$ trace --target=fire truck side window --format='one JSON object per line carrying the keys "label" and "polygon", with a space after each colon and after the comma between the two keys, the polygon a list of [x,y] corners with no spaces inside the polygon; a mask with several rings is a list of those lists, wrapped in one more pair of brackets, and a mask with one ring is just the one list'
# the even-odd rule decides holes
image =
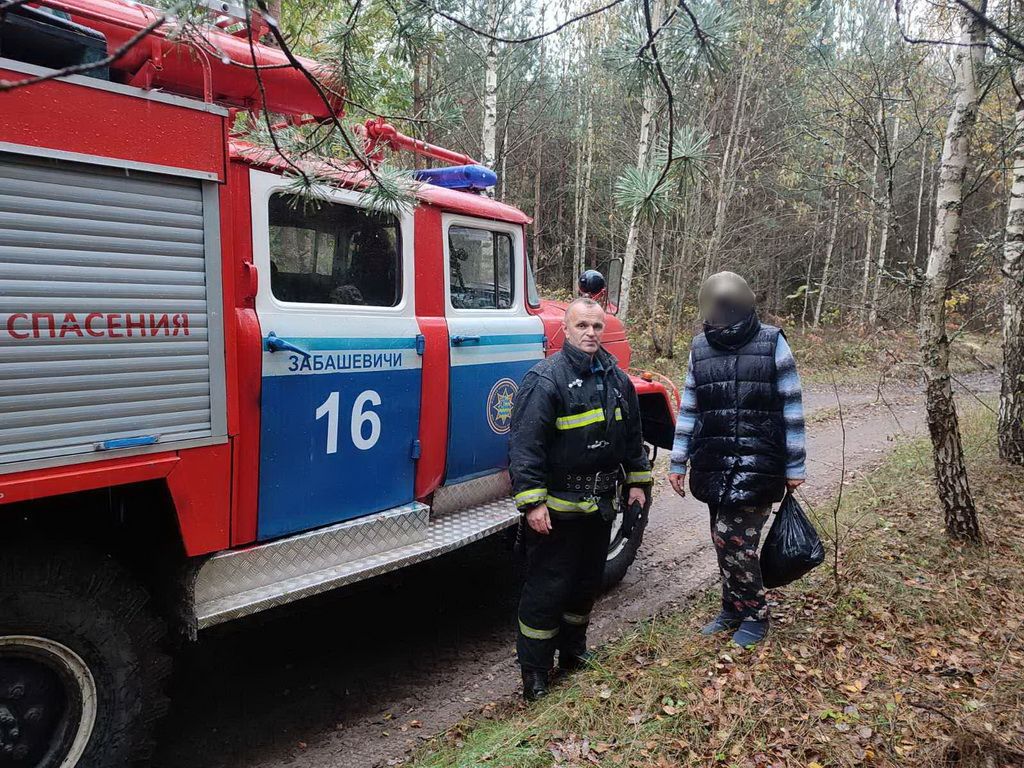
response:
{"label": "fire truck side window", "polygon": [[459,309],[507,309],[511,307],[514,299],[513,285],[514,263],[512,240],[510,234],[453,225],[449,230],[450,289],[452,307]]}
{"label": "fire truck side window", "polygon": [[278,193],[269,200],[271,291],[278,300],[286,302],[394,307],[400,302],[402,293],[399,229],[396,217],[340,203],[313,202],[291,195]]}

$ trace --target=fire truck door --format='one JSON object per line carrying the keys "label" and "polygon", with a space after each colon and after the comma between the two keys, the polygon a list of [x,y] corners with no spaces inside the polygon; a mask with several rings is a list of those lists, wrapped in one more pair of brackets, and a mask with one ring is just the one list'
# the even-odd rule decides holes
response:
{"label": "fire truck door", "polygon": [[263,337],[258,537],[264,540],[377,512],[412,501],[421,385],[421,365],[413,299],[412,218],[371,212],[358,193],[334,190],[317,202],[290,194],[282,177],[253,171],[251,177],[254,259],[260,278],[256,305]]}
{"label": "fire truck door", "polygon": [[446,485],[500,471],[508,467],[507,445],[512,399],[524,375],[544,354],[542,321],[527,313],[523,230],[521,226],[450,215],[444,217],[446,273],[446,314],[450,337],[451,385],[450,420]]}

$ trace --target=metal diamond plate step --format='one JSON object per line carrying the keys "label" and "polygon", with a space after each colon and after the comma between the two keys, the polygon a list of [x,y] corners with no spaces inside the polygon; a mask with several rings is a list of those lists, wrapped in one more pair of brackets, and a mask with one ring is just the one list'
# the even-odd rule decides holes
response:
{"label": "metal diamond plate step", "polygon": [[[196,586],[196,614],[200,629],[242,617],[430,559],[490,535],[517,522],[519,514],[509,498],[504,498],[470,508],[429,518],[426,505],[415,503],[359,520],[245,550],[217,555],[201,567]],[[356,538],[363,543],[364,549],[351,547]]]}
{"label": "metal diamond plate step", "polygon": [[442,486],[435,492],[432,501],[432,514],[436,516],[483,505],[493,501],[511,496],[511,481],[508,471],[502,471],[451,485]]}

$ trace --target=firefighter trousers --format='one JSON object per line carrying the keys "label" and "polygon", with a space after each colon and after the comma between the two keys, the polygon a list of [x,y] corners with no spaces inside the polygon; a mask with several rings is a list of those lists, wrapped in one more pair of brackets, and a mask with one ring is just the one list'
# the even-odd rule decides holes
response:
{"label": "firefighter trousers", "polygon": [[[582,655],[586,650],[586,634],[592,608],[600,589],[609,546],[611,523],[602,518],[600,513],[580,514],[579,519],[552,518],[552,531],[547,535],[535,533],[524,520],[523,542],[526,560],[526,576],[519,606],[518,659],[521,667],[547,671],[552,667],[556,649],[562,657]],[[602,505],[611,501],[602,500]]]}

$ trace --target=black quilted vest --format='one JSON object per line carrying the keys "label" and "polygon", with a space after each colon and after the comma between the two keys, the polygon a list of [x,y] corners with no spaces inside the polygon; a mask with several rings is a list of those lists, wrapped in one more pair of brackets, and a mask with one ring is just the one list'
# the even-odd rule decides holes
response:
{"label": "black quilted vest", "polygon": [[717,344],[704,333],[695,338],[691,348],[698,414],[690,451],[690,487],[695,498],[711,505],[742,506],[767,504],[783,499],[787,464],[783,404],[777,393],[775,355],[780,328],[759,324],[754,318],[750,327],[752,335],[731,348]]}

